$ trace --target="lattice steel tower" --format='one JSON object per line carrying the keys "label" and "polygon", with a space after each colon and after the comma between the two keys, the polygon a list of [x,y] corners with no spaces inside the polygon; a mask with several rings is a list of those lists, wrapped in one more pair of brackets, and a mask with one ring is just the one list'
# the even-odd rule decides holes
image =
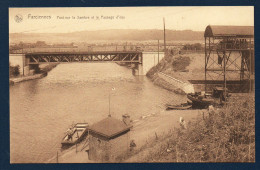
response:
{"label": "lattice steel tower", "polygon": [[207,89],[207,85],[209,80],[218,81],[223,81],[223,86],[226,87],[226,81],[239,80],[240,82],[241,88],[245,88],[246,84],[252,92],[253,86],[255,69],[254,50],[254,26],[207,26],[204,34],[205,40],[205,92]]}

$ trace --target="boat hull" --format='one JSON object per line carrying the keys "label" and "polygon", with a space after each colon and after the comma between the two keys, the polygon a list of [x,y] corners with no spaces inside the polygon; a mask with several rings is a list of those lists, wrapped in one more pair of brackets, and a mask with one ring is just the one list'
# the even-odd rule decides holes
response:
{"label": "boat hull", "polygon": [[189,94],[188,93],[187,98],[192,101],[192,106],[195,108],[205,108],[209,106],[209,105],[213,105],[215,104],[215,100],[212,98],[199,98],[199,96],[191,94]]}
{"label": "boat hull", "polygon": [[62,144],[62,148],[70,147],[71,146],[82,141],[84,138],[84,137],[88,135],[88,129],[89,125],[86,123],[77,123],[72,129],[73,133],[72,131],[71,138],[69,138],[69,134],[66,134],[63,138],[61,144]]}
{"label": "boat hull", "polygon": [[167,106],[167,110],[187,110],[192,108],[192,104],[186,104],[176,105],[172,105],[168,104]]}

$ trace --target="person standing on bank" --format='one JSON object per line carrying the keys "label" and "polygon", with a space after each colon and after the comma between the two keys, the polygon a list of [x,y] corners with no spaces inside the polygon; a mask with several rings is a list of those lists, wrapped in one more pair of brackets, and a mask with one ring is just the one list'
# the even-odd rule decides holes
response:
{"label": "person standing on bank", "polygon": [[70,139],[72,142],[72,139],[73,131],[71,127],[67,130],[67,132],[68,140],[67,138],[68,142]]}

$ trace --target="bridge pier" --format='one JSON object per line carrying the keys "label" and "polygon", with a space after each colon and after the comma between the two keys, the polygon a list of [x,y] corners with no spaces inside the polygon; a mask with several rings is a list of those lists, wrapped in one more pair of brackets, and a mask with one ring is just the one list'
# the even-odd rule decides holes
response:
{"label": "bridge pier", "polygon": [[11,66],[19,66],[19,71],[20,75],[27,76],[25,75],[29,75],[30,71],[30,68],[28,62],[29,64],[29,58],[27,58],[25,54],[10,54],[9,57],[9,61]]}
{"label": "bridge pier", "polygon": [[143,64],[138,64],[137,68],[137,72],[138,74],[136,75],[140,76],[143,76],[144,75],[143,70]]}
{"label": "bridge pier", "polygon": [[133,74],[136,76],[144,76],[145,75],[143,69],[143,65],[141,64],[134,64],[136,65],[132,68],[133,70]]}

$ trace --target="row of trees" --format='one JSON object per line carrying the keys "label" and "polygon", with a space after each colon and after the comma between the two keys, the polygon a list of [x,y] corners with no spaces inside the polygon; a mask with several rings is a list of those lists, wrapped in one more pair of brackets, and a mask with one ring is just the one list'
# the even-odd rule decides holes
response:
{"label": "row of trees", "polygon": [[197,43],[193,44],[186,44],[183,46],[183,50],[203,50],[204,49],[202,45],[203,44]]}
{"label": "row of trees", "polygon": [[20,50],[30,48],[39,48],[44,47],[44,48],[48,47],[53,48],[71,47],[75,47],[75,46],[73,42],[71,43],[65,43],[55,44],[51,44],[51,45],[46,43],[45,41],[38,41],[34,43],[25,43],[21,41],[22,42],[12,45],[10,45],[9,50],[10,52],[16,50]]}

